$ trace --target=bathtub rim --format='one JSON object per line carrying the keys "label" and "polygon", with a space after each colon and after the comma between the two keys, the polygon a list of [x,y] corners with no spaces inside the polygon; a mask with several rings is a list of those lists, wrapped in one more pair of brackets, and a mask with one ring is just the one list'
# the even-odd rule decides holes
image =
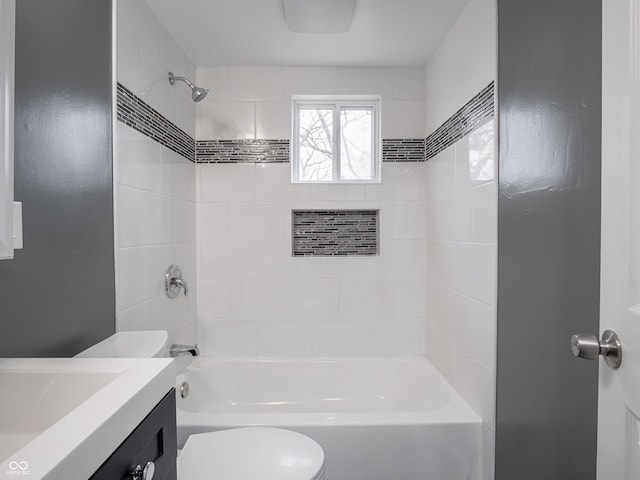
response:
{"label": "bathtub rim", "polygon": [[284,413],[240,412],[227,413],[207,412],[195,412],[180,409],[180,398],[177,403],[177,425],[182,428],[208,426],[218,429],[233,428],[248,426],[300,427],[307,426],[373,426],[396,425],[482,425],[482,419],[468,404],[432,363],[424,357],[249,357],[203,356],[176,376],[176,384],[178,388],[188,377],[189,368],[198,368],[198,364],[206,361],[215,362],[292,362],[310,362],[314,363],[356,361],[360,362],[373,361],[392,361],[418,364],[429,369],[434,376],[445,389],[450,397],[446,404],[434,409],[423,411],[395,412],[307,412]]}

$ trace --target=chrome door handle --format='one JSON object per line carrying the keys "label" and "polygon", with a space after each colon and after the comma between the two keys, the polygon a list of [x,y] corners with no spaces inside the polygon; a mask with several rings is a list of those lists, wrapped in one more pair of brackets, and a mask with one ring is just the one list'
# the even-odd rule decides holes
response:
{"label": "chrome door handle", "polygon": [[620,367],[622,360],[622,347],[619,338],[612,330],[607,330],[603,333],[600,342],[595,335],[587,334],[576,334],[571,336],[571,349],[574,356],[577,357],[592,360],[596,359],[600,356],[603,356],[605,361],[609,367],[616,369]]}

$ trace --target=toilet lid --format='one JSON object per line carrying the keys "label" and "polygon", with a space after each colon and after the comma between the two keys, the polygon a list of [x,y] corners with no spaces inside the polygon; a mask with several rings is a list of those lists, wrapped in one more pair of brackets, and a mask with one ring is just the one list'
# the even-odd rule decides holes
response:
{"label": "toilet lid", "polygon": [[191,435],[186,442],[178,459],[178,480],[317,480],[322,473],[324,462],[324,451],[314,440],[301,434],[287,430],[274,428],[252,428],[235,429]]}

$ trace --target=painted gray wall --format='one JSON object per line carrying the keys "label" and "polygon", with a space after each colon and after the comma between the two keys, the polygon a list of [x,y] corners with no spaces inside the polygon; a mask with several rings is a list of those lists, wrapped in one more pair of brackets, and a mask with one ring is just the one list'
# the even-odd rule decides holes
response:
{"label": "painted gray wall", "polygon": [[595,479],[598,363],[572,358],[568,344],[571,333],[597,332],[599,308],[601,72],[601,0],[498,0],[499,38],[499,62],[498,85],[500,148],[498,230],[498,331],[497,380],[496,480]]}
{"label": "painted gray wall", "polygon": [[0,261],[0,357],[46,356],[71,356],[115,331],[115,299],[112,190],[111,79],[111,0],[18,0],[17,5],[16,34],[15,199],[23,202],[24,249],[16,251],[15,260]]}

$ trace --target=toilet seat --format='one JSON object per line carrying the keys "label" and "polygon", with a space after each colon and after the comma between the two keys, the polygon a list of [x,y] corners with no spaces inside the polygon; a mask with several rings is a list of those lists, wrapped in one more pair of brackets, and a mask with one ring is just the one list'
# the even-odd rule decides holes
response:
{"label": "toilet seat", "polygon": [[178,480],[322,480],[324,471],[324,451],[314,440],[301,434],[287,430],[275,428],[249,427],[190,435],[178,458]]}

